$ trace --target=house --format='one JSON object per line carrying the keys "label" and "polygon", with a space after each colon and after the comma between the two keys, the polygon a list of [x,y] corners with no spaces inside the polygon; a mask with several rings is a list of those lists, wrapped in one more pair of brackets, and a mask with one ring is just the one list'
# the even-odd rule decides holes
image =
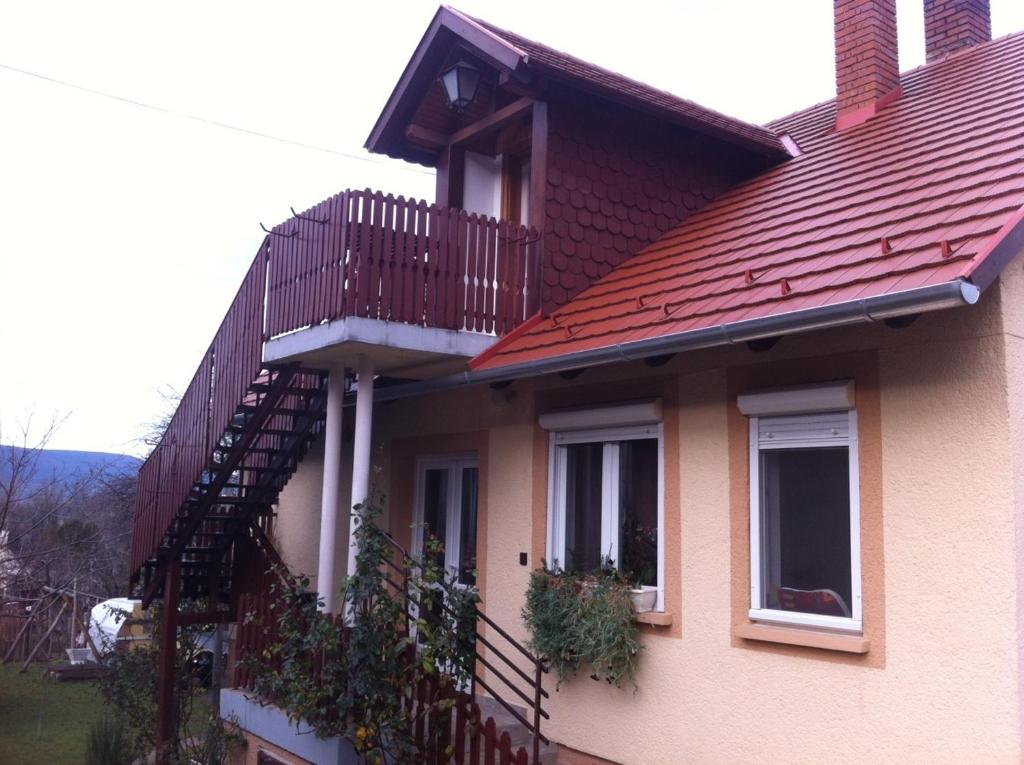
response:
{"label": "house", "polygon": [[[157,449],[143,467],[133,549],[134,582],[145,602],[163,599],[165,626],[175,626],[179,598],[199,596],[236,605],[203,618],[237,622],[239,600],[265,587],[251,561],[277,559],[309,576],[328,610],[339,611],[337,588],[351,565],[350,506],[372,495],[386,496],[386,528],[406,550],[421,545],[424,525],[445,539],[445,563],[481,592],[485,635],[529,643],[520,615],[531,571],[543,564],[588,568],[608,557],[623,566],[624,528],[650,541],[633,574],[657,593],[653,612],[638,614],[643,647],[635,691],[577,677],[555,688],[546,675],[542,733],[562,763],[1020,763],[1024,751],[1024,312],[1024,32],[992,40],[986,0],[925,0],[928,64],[898,72],[894,0],[835,0],[837,98],[763,126],[746,124],[442,6],[428,28],[366,142],[371,151],[437,168],[437,196],[432,204],[370,191],[345,191],[272,229]],[[295,731],[241,693],[224,692],[250,742],[246,762],[342,761],[346,754]],[[251,650],[238,623],[236,653]]]}

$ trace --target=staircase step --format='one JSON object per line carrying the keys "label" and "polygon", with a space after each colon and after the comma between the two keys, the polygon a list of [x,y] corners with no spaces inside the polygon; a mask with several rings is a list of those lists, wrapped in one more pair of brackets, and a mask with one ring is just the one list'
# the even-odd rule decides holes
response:
{"label": "staircase step", "polygon": [[[285,407],[275,407],[269,411],[273,415],[281,415],[300,416],[310,414],[312,409],[300,409]],[[258,410],[258,406],[244,405],[239,407],[239,411],[245,414],[251,414]]]}
{"label": "staircase step", "polygon": [[[281,449],[265,447],[254,447],[246,450],[246,454],[265,454],[276,455],[281,453]],[[232,451],[233,447],[228,447],[217,447],[216,451],[224,453],[228,453]]]}
{"label": "staircase step", "polygon": [[[290,436],[295,434],[295,431],[291,430],[274,429],[266,428],[260,428],[258,431],[258,436]],[[227,429],[233,432],[240,433],[244,432],[247,428],[233,425]]]}
{"label": "staircase step", "polygon": [[[290,396],[288,395],[302,396],[308,398],[312,397],[319,393],[319,389],[301,388],[288,388],[283,392],[282,396]],[[270,390],[269,384],[259,383],[255,383],[250,386],[250,391],[257,393],[264,393]]]}

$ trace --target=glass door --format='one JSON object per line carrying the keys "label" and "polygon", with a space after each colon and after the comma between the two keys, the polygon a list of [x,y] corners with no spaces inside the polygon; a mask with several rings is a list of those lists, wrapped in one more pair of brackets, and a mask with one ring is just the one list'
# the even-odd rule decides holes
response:
{"label": "glass door", "polygon": [[463,586],[475,586],[477,562],[477,521],[479,474],[478,460],[474,454],[422,458],[418,464],[414,542],[414,552],[421,556],[428,548],[428,540],[440,541],[441,549],[435,553],[438,565],[443,566],[447,575]]}
{"label": "glass door", "polygon": [[[417,464],[415,521],[413,538],[415,555],[422,556],[428,552],[434,556],[434,562],[444,570],[446,580],[461,588],[476,586],[477,552],[477,521],[479,478],[479,465],[476,455],[453,455],[420,459]],[[451,619],[451,612],[446,613],[441,599],[433,599],[428,613],[424,613],[414,605],[410,608],[412,619],[411,632],[416,635],[416,621],[421,617],[431,624],[440,624],[443,619]],[[471,636],[474,624],[466,625]],[[441,545],[430,545],[431,539]]]}

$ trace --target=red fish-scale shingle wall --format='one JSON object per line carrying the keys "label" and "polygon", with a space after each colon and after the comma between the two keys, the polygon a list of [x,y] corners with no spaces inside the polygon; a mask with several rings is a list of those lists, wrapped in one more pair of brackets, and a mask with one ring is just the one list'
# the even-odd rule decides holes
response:
{"label": "red fish-scale shingle wall", "polygon": [[545,314],[551,312],[719,195],[733,183],[758,171],[754,161],[704,136],[605,104],[600,106],[586,98],[565,95],[550,102],[544,239],[545,261],[542,301]]}

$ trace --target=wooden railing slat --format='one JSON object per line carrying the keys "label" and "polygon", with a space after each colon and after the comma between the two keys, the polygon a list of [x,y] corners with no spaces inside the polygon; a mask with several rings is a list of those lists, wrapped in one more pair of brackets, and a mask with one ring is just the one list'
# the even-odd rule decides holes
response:
{"label": "wooden railing slat", "polygon": [[495,756],[497,744],[496,725],[493,717],[488,717],[484,725],[484,761],[485,765],[495,765]]}
{"label": "wooden railing slat", "polygon": [[462,210],[458,213],[457,223],[457,246],[454,270],[449,280],[454,293],[449,305],[449,329],[463,329],[466,303],[466,286],[464,281],[467,270],[468,257],[467,251],[470,220],[466,211]]}
{"label": "wooden railing slat", "polygon": [[498,260],[498,245],[501,234],[501,224],[493,218],[487,221],[487,260],[484,278],[484,289],[483,304],[485,321],[482,330],[488,334],[495,332],[495,264]]}
{"label": "wooden railing slat", "polygon": [[470,706],[469,717],[470,744],[469,751],[469,761],[470,765],[480,765],[480,746],[481,742],[480,738],[483,732],[481,728],[481,716],[480,709],[474,701]]}
{"label": "wooden railing slat", "polygon": [[474,213],[469,216],[466,241],[464,272],[466,276],[466,284],[463,292],[464,296],[463,311],[464,325],[467,330],[475,330],[476,312],[476,286],[475,282],[476,268],[476,259],[481,217]]}
{"label": "wooden railing slat", "polygon": [[392,193],[385,197],[382,215],[381,248],[379,261],[380,303],[378,318],[385,320],[393,320],[392,292],[394,284],[394,276],[395,211],[396,203]]}
{"label": "wooden railing slat", "polygon": [[464,765],[466,754],[467,718],[469,699],[468,695],[461,692],[457,692],[457,703],[455,707],[454,748],[454,760],[457,765]]}
{"label": "wooden railing slat", "polygon": [[405,284],[408,274],[407,235],[409,208],[408,202],[404,197],[400,196],[397,201],[395,215],[394,252],[394,268],[392,274],[392,285],[393,303],[391,312],[392,320],[409,323],[409,314],[405,297]]}

